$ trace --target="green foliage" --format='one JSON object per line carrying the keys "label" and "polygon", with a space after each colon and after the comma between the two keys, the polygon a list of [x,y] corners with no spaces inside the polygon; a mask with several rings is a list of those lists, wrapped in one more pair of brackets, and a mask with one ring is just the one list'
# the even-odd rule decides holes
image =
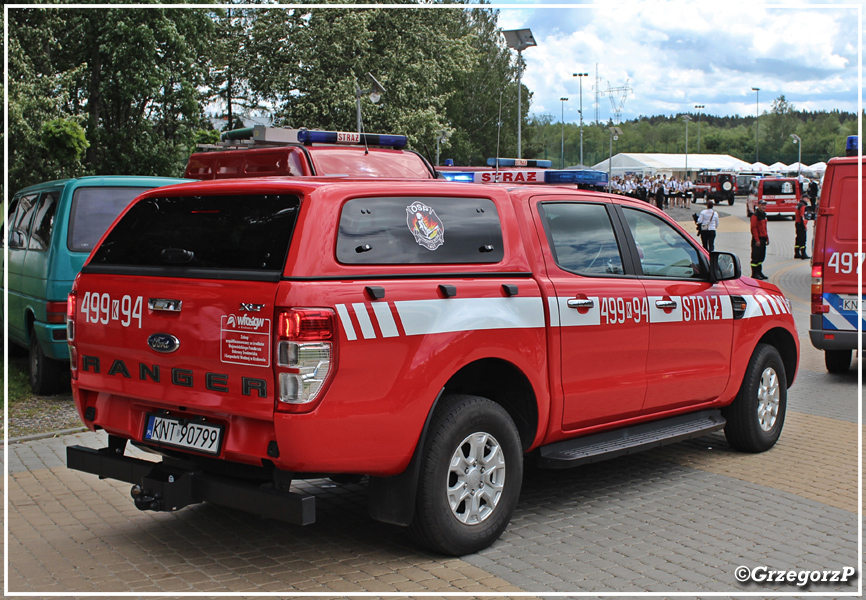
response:
{"label": "green foliage", "polygon": [[[798,148],[789,134],[799,135],[802,140],[802,162],[808,165],[844,154],[846,137],[857,134],[857,114],[839,112],[798,112],[782,95],[774,101],[772,110],[761,115],[758,124],[758,159],[765,164],[780,162],[790,164],[798,161]],[[612,141],[606,125],[584,124],[584,165],[592,166],[606,160],[610,153],[685,153],[685,124],[681,115],[642,117],[619,124],[623,132],[617,141]],[[701,114],[700,126],[695,114],[689,124],[688,153],[727,154],[750,163],[756,162],[755,117],[722,117]],[[524,148],[524,157],[550,159],[556,165],[560,164],[562,125],[550,115],[538,115],[531,118],[528,126],[533,144]],[[579,125],[566,122],[564,129],[566,166],[579,163]]]}
{"label": "green foliage", "polygon": [[86,138],[84,129],[77,123],[68,119],[55,119],[43,124],[41,140],[51,158],[62,164],[68,164],[77,163],[82,157],[89,144]]}

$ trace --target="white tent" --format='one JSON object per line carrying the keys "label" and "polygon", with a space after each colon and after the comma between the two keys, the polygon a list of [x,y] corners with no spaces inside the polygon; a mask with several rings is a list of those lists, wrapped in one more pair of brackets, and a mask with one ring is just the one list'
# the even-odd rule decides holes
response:
{"label": "white tent", "polygon": [[769,166],[769,170],[777,171],[781,171],[783,172],[788,171],[788,166],[783,163],[779,162],[777,162]]}
{"label": "white tent", "polygon": [[696,172],[703,170],[735,171],[751,168],[750,164],[728,155],[710,154],[663,154],[641,153],[618,153],[610,161],[607,159],[593,166],[593,170],[610,171],[612,175],[637,174],[661,174],[681,178],[685,177],[686,165],[692,178]]}
{"label": "white tent", "polygon": [[770,170],[769,166],[761,162],[756,162],[751,165],[751,166],[750,170],[759,171],[766,171]]}
{"label": "white tent", "polygon": [[805,172],[809,170],[808,166],[798,162],[795,162],[787,167],[784,171],[786,173],[798,173]]}
{"label": "white tent", "polygon": [[814,173],[823,173],[826,169],[827,166],[825,162],[821,161],[807,167],[805,169]]}

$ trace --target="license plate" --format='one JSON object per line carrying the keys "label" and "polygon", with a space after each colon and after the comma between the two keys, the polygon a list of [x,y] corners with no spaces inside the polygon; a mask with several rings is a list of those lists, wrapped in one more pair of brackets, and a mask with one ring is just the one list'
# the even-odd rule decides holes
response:
{"label": "license plate", "polygon": [[842,305],[842,310],[845,311],[856,312],[860,310],[860,300],[856,298],[852,299],[844,299]]}
{"label": "license plate", "polygon": [[164,415],[148,414],[144,433],[143,440],[160,444],[214,455],[219,455],[223,430],[223,426],[185,419],[176,418]]}

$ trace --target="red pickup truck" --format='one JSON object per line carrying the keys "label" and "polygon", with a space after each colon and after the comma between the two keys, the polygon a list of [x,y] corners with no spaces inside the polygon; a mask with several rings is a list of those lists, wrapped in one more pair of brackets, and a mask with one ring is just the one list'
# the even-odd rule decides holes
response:
{"label": "red pickup truck", "polygon": [[[90,256],[69,297],[67,316],[75,404],[85,425],[108,432],[107,448],[69,447],[68,467],[133,484],[134,501],[140,509],[171,511],[203,500],[301,524],[314,522],[314,499],[290,491],[291,480],[350,474],[369,477],[369,510],[375,519],[407,526],[417,542],[438,552],[461,556],[492,544],[506,528],[519,497],[525,455],[552,469],[576,466],[724,429],[731,446],[754,453],[774,446],[784,423],[787,391],[797,372],[799,346],[790,306],[776,286],[741,276],[737,257],[723,252],[708,254],[669,217],[645,203],[620,196],[555,187],[517,187],[426,181],[266,178],[189,183],[144,193],[126,210]],[[162,456],[158,463],[125,455],[127,442]]]}

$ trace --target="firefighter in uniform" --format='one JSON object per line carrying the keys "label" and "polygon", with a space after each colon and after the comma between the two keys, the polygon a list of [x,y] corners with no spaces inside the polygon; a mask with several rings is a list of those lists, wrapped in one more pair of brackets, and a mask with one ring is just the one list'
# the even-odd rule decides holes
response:
{"label": "firefighter in uniform", "polygon": [[764,210],[766,202],[761,199],[751,217],[750,225],[751,233],[751,276],[756,279],[765,280],[769,278],[762,273],[762,266],[766,253],[766,246],[770,244],[767,231],[767,216]]}
{"label": "firefighter in uniform", "polygon": [[810,259],[806,252],[807,226],[805,216],[806,207],[810,204],[802,197],[797,206],[795,214],[795,250],[794,259]]}

